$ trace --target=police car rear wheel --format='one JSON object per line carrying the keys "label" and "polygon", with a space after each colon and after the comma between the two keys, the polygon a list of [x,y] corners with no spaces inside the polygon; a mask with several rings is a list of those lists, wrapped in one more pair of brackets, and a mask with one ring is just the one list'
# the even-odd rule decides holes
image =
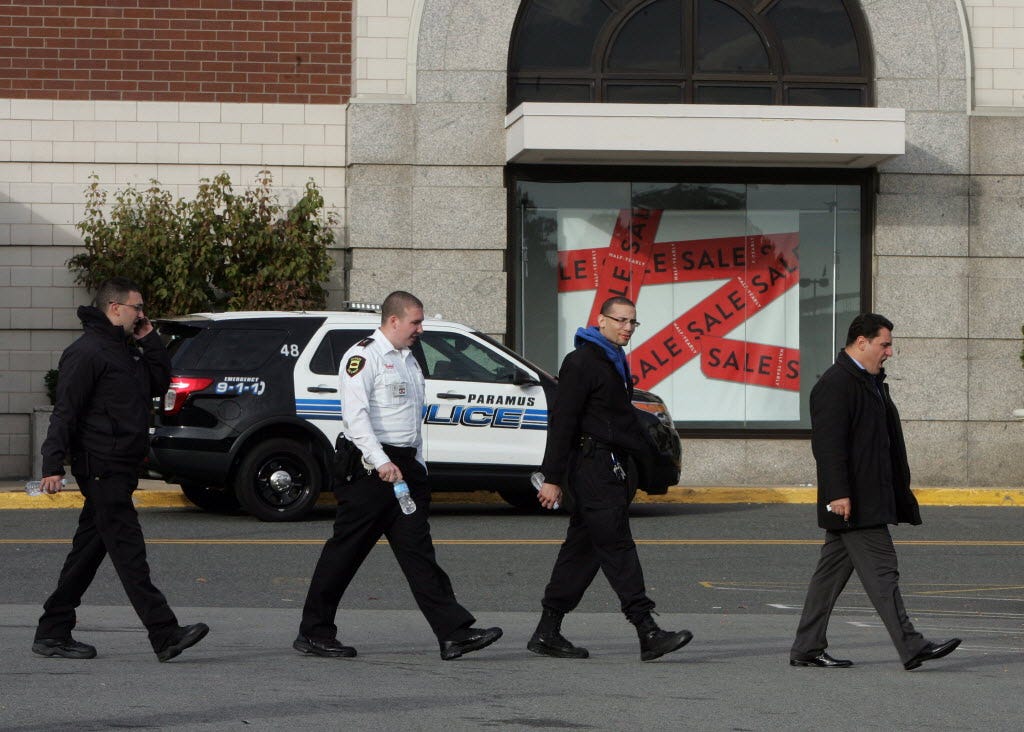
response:
{"label": "police car rear wheel", "polygon": [[195,483],[186,482],[181,484],[182,491],[188,500],[198,507],[208,512],[221,513],[233,513],[238,511],[240,507],[239,502],[232,491],[225,489],[220,489]]}
{"label": "police car rear wheel", "polygon": [[259,444],[252,449],[241,462],[235,483],[237,495],[242,506],[252,515],[264,521],[287,521],[301,519],[313,508],[319,495],[322,480],[321,469],[307,447],[298,441],[287,439],[272,439]]}

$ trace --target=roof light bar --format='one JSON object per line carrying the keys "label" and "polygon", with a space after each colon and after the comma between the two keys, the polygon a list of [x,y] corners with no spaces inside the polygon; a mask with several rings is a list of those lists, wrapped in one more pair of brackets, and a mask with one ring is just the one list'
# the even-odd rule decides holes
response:
{"label": "roof light bar", "polygon": [[381,305],[378,303],[355,301],[343,301],[343,309],[347,311],[364,312],[381,312]]}

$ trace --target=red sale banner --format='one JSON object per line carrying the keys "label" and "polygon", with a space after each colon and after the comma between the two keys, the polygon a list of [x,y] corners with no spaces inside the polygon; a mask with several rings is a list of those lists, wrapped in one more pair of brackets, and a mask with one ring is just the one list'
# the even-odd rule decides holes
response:
{"label": "red sale banner", "polygon": [[700,341],[702,346],[701,371],[706,377],[771,388],[799,391],[799,350],[737,340],[703,336]]}
{"label": "red sale banner", "polygon": [[[643,273],[640,285],[668,284],[723,279],[762,267],[765,262],[780,257],[795,257],[798,244],[798,233],[777,234],[654,243],[646,255],[647,267]],[[605,267],[608,248],[590,248],[559,252],[559,292],[581,291],[594,289],[598,280],[597,272]],[[613,250],[620,226],[624,225],[620,216],[613,239]],[[626,274],[623,268],[611,270],[620,278]],[[615,294],[621,294],[627,289],[623,283]]]}
{"label": "red sale banner", "polygon": [[[635,387],[649,389],[666,378],[703,350],[703,337],[727,333],[757,313],[799,282],[799,272],[795,266],[778,259],[773,265],[748,277],[736,277],[632,350],[629,357],[630,368],[635,377]],[[684,349],[682,343],[690,344]]]}
{"label": "red sale banner", "polygon": [[601,304],[611,297],[618,296],[626,297],[635,302],[644,281],[653,242],[662,213],[660,210],[636,209],[621,211],[617,220],[610,244],[599,267],[595,263],[596,275],[596,292],[587,324],[596,324]]}

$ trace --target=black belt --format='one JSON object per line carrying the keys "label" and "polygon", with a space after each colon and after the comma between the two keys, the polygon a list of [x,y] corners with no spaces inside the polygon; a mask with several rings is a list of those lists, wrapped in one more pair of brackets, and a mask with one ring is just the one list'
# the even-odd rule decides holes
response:
{"label": "black belt", "polygon": [[596,449],[601,449],[609,451],[613,451],[615,449],[613,445],[602,441],[588,434],[584,434],[580,436],[579,442],[579,446],[585,453],[589,453]]}
{"label": "black belt", "polygon": [[380,445],[389,457],[410,458],[414,458],[417,451],[415,447],[400,446],[396,446],[385,444]]}

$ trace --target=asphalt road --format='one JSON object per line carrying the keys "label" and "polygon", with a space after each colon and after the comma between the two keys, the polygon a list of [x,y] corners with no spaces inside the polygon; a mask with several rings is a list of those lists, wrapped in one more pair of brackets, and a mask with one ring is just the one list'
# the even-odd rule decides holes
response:
{"label": "asphalt road", "polygon": [[1021,696],[1024,661],[1024,546],[1021,508],[923,508],[924,526],[895,528],[907,607],[919,629],[930,639],[964,638],[963,647],[950,657],[906,673],[856,579],[848,586],[831,621],[831,653],[857,662],[851,670],[791,669],[787,653],[821,537],[807,505],[637,505],[631,521],[662,627],[692,629],[696,640],[684,650],[653,663],[640,663],[635,634],[619,613],[617,600],[601,577],[563,627],[569,638],[591,649],[591,659],[572,662],[535,657],[524,649],[539,612],[539,599],[566,524],[564,515],[528,515],[500,505],[436,505],[431,522],[440,561],[451,576],[459,599],[486,625],[501,625],[506,636],[490,648],[454,662],[440,662],[435,644],[385,544],[373,551],[343,601],[339,619],[342,640],[360,649],[356,660],[304,658],[290,649],[310,572],[332,522],[328,509],[303,524],[265,524],[244,516],[216,516],[189,509],[144,509],[141,513],[155,579],[184,623],[204,620],[212,626],[210,637],[169,664],[158,664],[109,564],[104,565],[84,601],[76,636],[100,647],[94,661],[42,660],[29,652],[34,622],[60,568],[77,516],[76,510],[0,511],[0,730],[147,728],[158,729],[593,729],[597,730],[954,729],[1020,730],[1024,716]]}

